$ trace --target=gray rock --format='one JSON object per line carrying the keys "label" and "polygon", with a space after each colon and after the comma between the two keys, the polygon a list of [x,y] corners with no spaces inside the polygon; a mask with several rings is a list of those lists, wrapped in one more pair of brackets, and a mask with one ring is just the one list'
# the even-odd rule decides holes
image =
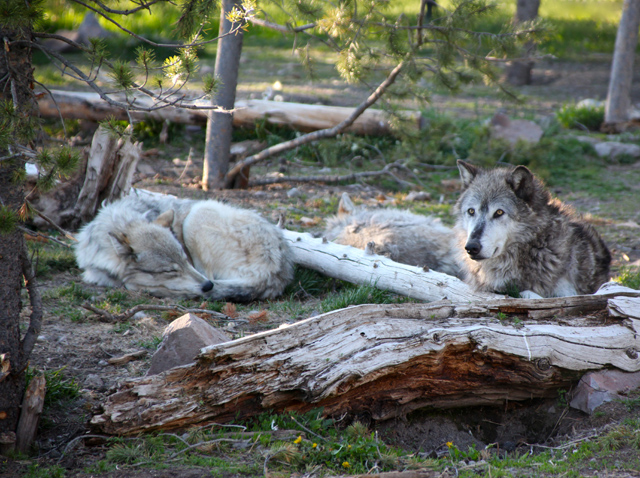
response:
{"label": "gray rock", "polygon": [[88,374],[83,383],[83,386],[88,389],[99,390],[104,389],[104,383],[100,376],[96,374]]}
{"label": "gray rock", "polygon": [[191,363],[200,352],[201,348],[232,340],[228,335],[212,326],[202,319],[189,313],[175,320],[167,326],[163,334],[163,340],[151,361],[151,366],[146,375],[154,375],[174,367]]}
{"label": "gray rock", "polygon": [[640,372],[636,372],[630,373],[617,370],[603,370],[605,371],[590,372],[584,375],[581,379],[575,390],[571,401],[570,406],[590,414],[598,407],[604,403],[617,399],[624,398],[624,394],[636,389],[640,388]]}
{"label": "gray rock", "polygon": [[640,156],[640,146],[633,144],[610,141],[597,143],[594,147],[597,153],[601,157],[607,157],[613,159],[621,155],[628,155],[636,158]]}
{"label": "gray rock", "polygon": [[537,143],[541,138],[543,134],[542,128],[534,122],[527,120],[512,120],[502,113],[497,113],[490,122],[491,137],[497,139],[503,139],[511,144],[515,144],[520,140],[531,143]]}
{"label": "gray rock", "polygon": [[303,194],[298,188],[294,187],[287,191],[287,196],[291,198],[299,197]]}

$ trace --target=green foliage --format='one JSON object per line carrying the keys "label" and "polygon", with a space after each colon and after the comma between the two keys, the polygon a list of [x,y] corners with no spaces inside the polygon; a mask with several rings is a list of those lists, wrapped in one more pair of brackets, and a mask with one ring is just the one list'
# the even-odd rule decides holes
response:
{"label": "green foliage", "polygon": [[622,285],[633,289],[640,290],[640,267],[631,267],[625,266],[620,269],[619,275],[612,280],[616,281]]}
{"label": "green foliage", "polygon": [[566,128],[573,128],[594,131],[598,131],[604,120],[604,106],[588,106],[564,105],[556,114],[558,121]]}
{"label": "green foliage", "polygon": [[301,297],[302,298],[310,296],[318,296],[330,290],[335,281],[332,279],[314,270],[305,268],[299,265],[295,267],[294,279],[286,288],[284,292],[285,296]]}
{"label": "green foliage", "polygon": [[18,214],[10,209],[4,205],[0,205],[0,235],[5,234],[9,234],[14,232],[19,220]]}
{"label": "green foliage", "polygon": [[109,75],[116,87],[125,90],[133,88],[135,84],[135,80],[134,73],[132,69],[128,63],[118,60],[114,61]]}
{"label": "green foliage", "polygon": [[74,254],[72,249],[53,242],[43,243],[28,241],[28,248],[34,259],[35,272],[37,277],[48,277],[53,273],[69,271],[77,268]]}
{"label": "green foliage", "polygon": [[25,474],[24,473],[23,478],[64,478],[66,475],[66,469],[59,465],[46,466],[42,466],[36,462],[32,462],[28,467]]}
{"label": "green foliage", "polygon": [[323,313],[338,309],[346,308],[351,305],[370,304],[386,304],[403,302],[408,299],[397,296],[390,292],[376,288],[375,285],[367,285],[369,284],[355,286],[350,284],[338,293],[330,295],[321,302],[320,308]]}
{"label": "green foliage", "polygon": [[[49,407],[75,399],[80,396],[80,387],[75,378],[66,378],[64,374],[65,366],[57,370],[45,370],[44,374],[46,382],[46,393],[44,403],[44,407]],[[26,372],[26,383],[29,384],[30,380],[41,372],[34,369],[28,368]]]}

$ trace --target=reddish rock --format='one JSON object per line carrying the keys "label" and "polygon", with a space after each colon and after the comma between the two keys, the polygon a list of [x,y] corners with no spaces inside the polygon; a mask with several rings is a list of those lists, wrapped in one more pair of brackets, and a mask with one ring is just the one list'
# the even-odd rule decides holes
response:
{"label": "reddish rock", "polygon": [[146,375],[154,375],[174,367],[191,363],[200,352],[201,348],[232,340],[228,335],[212,326],[202,319],[189,313],[177,319],[167,326],[163,334],[163,340],[158,349],[152,358],[151,366]]}

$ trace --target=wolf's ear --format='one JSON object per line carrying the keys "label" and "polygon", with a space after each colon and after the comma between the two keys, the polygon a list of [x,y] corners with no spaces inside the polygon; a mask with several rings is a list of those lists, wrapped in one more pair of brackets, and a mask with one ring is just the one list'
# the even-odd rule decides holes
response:
{"label": "wolf's ear", "polygon": [[534,194],[535,188],[533,175],[529,169],[524,166],[517,166],[509,175],[506,180],[508,185],[512,188],[516,196],[526,202],[530,201]]}
{"label": "wolf's ear", "polygon": [[163,227],[170,228],[173,224],[175,216],[174,209],[169,209],[171,210],[166,211],[158,216],[153,222]]}
{"label": "wolf's ear", "polygon": [[463,189],[466,189],[477,175],[479,171],[477,167],[470,164],[462,160],[457,160],[457,163],[462,183]]}
{"label": "wolf's ear", "polygon": [[356,208],[354,204],[347,193],[343,192],[341,199],[338,206],[338,216],[344,216],[352,214]]}
{"label": "wolf's ear", "polygon": [[134,254],[130,241],[126,234],[122,232],[109,232],[110,239],[112,244],[116,250],[118,255],[125,256]]}

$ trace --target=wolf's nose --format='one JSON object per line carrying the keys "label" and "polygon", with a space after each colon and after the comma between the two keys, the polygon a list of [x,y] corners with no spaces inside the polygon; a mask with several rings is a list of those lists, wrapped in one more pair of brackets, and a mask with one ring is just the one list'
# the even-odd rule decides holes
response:
{"label": "wolf's nose", "polygon": [[208,280],[209,281],[204,282],[201,289],[203,293],[204,292],[208,292],[212,290],[213,288],[213,284],[212,282]]}
{"label": "wolf's nose", "polygon": [[482,247],[479,242],[475,241],[469,241],[465,246],[465,248],[468,254],[473,257],[473,256],[477,256],[480,252]]}

